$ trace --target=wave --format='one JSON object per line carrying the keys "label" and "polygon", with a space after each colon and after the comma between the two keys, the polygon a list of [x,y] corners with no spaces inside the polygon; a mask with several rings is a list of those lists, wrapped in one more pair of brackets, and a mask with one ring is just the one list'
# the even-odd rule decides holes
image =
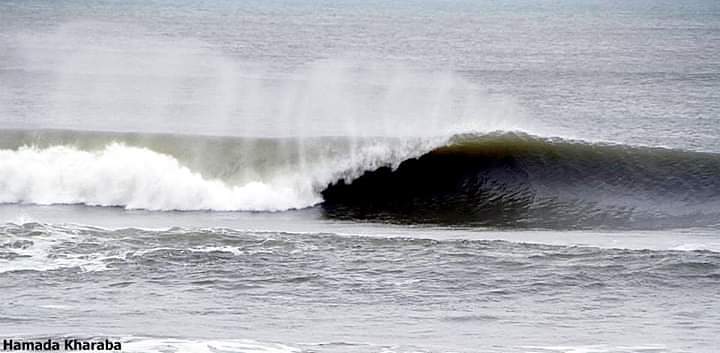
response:
{"label": "wave", "polygon": [[484,226],[540,227],[557,228],[614,227],[655,228],[717,225],[717,218],[720,213],[720,154],[554,139],[511,133],[497,133],[485,135],[456,135],[446,144],[417,158],[405,161],[396,168],[379,168],[351,181],[340,180],[323,191],[323,208],[333,217],[411,223],[433,223]]}
{"label": "wave", "polygon": [[554,228],[615,227],[647,228],[716,225],[720,209],[720,154],[584,142],[508,132],[417,139],[320,137],[316,138],[255,138],[112,133],[44,130],[0,132],[0,203],[80,204],[154,210],[281,211],[317,206],[325,217],[336,219],[479,226],[544,227]]}

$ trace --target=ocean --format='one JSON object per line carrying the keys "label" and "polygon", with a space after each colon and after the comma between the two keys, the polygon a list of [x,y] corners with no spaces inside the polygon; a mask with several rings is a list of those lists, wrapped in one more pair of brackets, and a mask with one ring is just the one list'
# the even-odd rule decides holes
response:
{"label": "ocean", "polygon": [[350,1],[269,0],[43,1],[0,1],[0,337],[5,351],[47,351],[55,341],[61,351],[113,350],[131,353],[342,352],[392,353],[489,352],[508,353],[717,352],[720,346],[720,2],[704,0],[558,1]]}

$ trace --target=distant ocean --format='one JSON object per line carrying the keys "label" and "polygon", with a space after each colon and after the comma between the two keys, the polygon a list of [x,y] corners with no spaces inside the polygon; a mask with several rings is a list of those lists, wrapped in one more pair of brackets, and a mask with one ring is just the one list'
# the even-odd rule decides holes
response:
{"label": "distant ocean", "polygon": [[29,1],[0,1],[0,341],[39,342],[74,340],[122,346],[121,352],[537,352],[716,352],[720,344],[720,5],[715,1],[278,1]]}

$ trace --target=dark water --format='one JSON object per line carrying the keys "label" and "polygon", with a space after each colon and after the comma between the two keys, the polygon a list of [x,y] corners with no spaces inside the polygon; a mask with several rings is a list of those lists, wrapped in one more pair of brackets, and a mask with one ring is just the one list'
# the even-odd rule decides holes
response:
{"label": "dark water", "polygon": [[553,140],[514,134],[484,136],[455,136],[448,145],[434,150],[418,158],[405,161],[395,170],[388,167],[369,172],[355,180],[337,183],[322,191],[324,202],[322,206],[330,216],[345,219],[370,219],[400,222],[492,226],[564,228],[614,227],[657,228],[715,225],[720,207],[720,155],[674,150],[584,143],[580,141]]}

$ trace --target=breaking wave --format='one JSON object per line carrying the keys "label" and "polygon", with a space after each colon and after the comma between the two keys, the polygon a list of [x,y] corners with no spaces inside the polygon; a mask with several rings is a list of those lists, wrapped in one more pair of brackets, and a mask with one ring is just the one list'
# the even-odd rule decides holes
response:
{"label": "breaking wave", "polygon": [[385,220],[396,222],[461,224],[465,225],[566,228],[601,227],[627,227],[654,228],[717,225],[717,217],[720,213],[720,155],[716,154],[622,145],[601,144],[508,133],[483,135],[459,135],[452,138],[448,143],[417,158],[404,161],[396,169],[382,168],[369,172],[350,182],[341,180],[322,192],[325,211],[335,217]]}
{"label": "breaking wave", "polygon": [[646,228],[714,225],[720,212],[720,155],[655,148],[591,143],[505,132],[462,135],[436,139],[350,138],[263,139],[251,138],[74,132],[68,131],[4,131],[0,149],[0,203],[79,204],[154,210],[278,211],[318,206],[330,218],[403,223],[424,223],[479,226],[550,227],[635,227]]}
{"label": "breaking wave", "polygon": [[431,147],[432,139],[410,139],[372,138],[358,139],[336,138],[247,138],[87,132],[46,130],[42,131],[3,131],[0,146],[0,203],[57,204],[79,204],[153,210],[276,211],[310,207],[322,201],[320,191],[329,184],[340,179],[350,180],[366,171],[397,164]]}

